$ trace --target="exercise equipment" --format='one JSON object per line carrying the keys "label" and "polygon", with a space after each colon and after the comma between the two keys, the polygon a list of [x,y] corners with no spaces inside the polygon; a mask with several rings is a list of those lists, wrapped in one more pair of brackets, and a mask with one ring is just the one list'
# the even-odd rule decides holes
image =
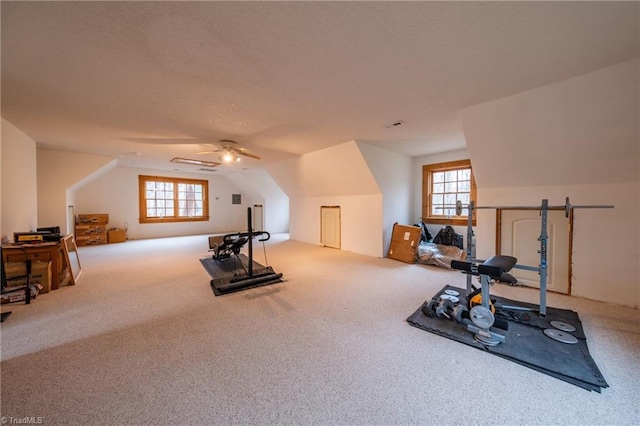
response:
{"label": "exercise equipment", "polygon": [[462,321],[461,312],[457,310],[460,305],[456,305],[457,301],[455,302],[451,300],[449,295],[443,294],[437,299],[433,299],[423,305],[422,312],[426,315],[433,317],[443,318],[451,320]]}
{"label": "exercise equipment", "polygon": [[[570,202],[569,197],[567,197],[564,205],[547,206],[547,209],[551,209],[555,210],[560,209],[564,209],[565,213],[565,217],[569,217],[571,210],[576,209],[600,209],[604,208],[609,209],[616,207],[613,205],[572,205]],[[474,206],[474,209],[501,209],[524,210],[537,210],[541,209],[541,206]],[[460,216],[464,207],[460,199],[456,203],[456,215]]]}
{"label": "exercise equipment", "polygon": [[[473,219],[474,211],[480,209],[504,209],[527,210],[539,210],[541,217],[541,230],[539,239],[540,245],[538,252],[540,256],[540,263],[538,267],[523,265],[513,265],[513,268],[537,272],[540,276],[540,302],[537,311],[541,317],[546,317],[547,270],[548,272],[547,253],[548,238],[547,225],[548,211],[551,209],[563,209],[567,218],[573,209],[605,209],[614,208],[614,205],[572,205],[568,196],[564,204],[559,206],[549,206],[548,199],[543,199],[540,206],[478,206],[472,201],[466,206],[462,205],[461,201],[456,201],[456,214],[461,215],[464,207],[468,209],[467,233],[466,249],[467,253],[467,259],[472,261],[472,263],[484,261],[473,258],[473,249],[474,245],[473,238],[474,234],[473,229]],[[467,296],[472,292],[471,277],[470,274],[467,278]],[[496,280],[513,284],[518,281],[512,277],[515,281],[506,281],[499,276]],[[510,306],[511,309],[516,309],[533,310],[528,308],[521,308],[517,306]]]}
{"label": "exercise equipment", "polygon": [[553,327],[562,331],[568,332],[572,332],[576,331],[576,327],[572,325],[565,322],[559,321],[550,321],[550,325]]}
{"label": "exercise equipment", "polygon": [[[454,316],[458,321],[467,324],[467,330],[473,333],[476,340],[488,346],[495,346],[505,341],[505,334],[492,328],[496,323],[495,308],[491,301],[489,288],[491,279],[498,279],[508,281],[515,281],[515,278],[508,273],[517,262],[517,258],[510,256],[494,256],[480,264],[453,260],[451,264],[452,269],[460,270],[469,276],[479,276],[481,284],[481,290],[469,289],[467,293],[467,307],[468,313],[462,308],[454,308]],[[508,328],[508,322],[500,321],[500,328],[504,329]],[[469,320],[464,320],[468,314]]]}
{"label": "exercise equipment", "polygon": [[544,334],[548,337],[552,338],[554,340],[567,344],[578,344],[578,339],[574,336],[566,332],[551,328],[544,330]]}
{"label": "exercise equipment", "polygon": [[569,344],[578,344],[578,339],[570,333],[575,332],[577,328],[568,323],[561,321],[553,320],[548,323],[555,328],[548,328],[543,331],[546,336],[551,338],[562,343]]}
{"label": "exercise equipment", "polygon": [[[474,325],[466,310],[467,301],[464,288],[446,285],[429,300],[423,301],[406,320],[412,326],[441,337],[455,341],[524,366],[587,390],[599,392],[608,386],[598,367],[589,352],[586,335],[578,314],[572,310],[549,307],[545,319],[529,312],[504,310],[497,307],[515,305],[532,306],[536,305],[505,298],[498,295],[491,295],[491,302],[496,306],[495,321],[491,331],[504,335],[505,341],[492,347],[476,338],[479,333],[470,333],[467,329],[469,323]],[[460,302],[454,309],[454,318],[439,317],[425,307],[429,304],[439,305],[440,296],[447,290],[459,291]],[[553,327],[549,324],[556,321],[572,325],[576,328],[575,332],[563,332],[578,338],[578,343],[572,344],[564,343],[547,336],[543,331]],[[509,323],[507,328],[501,327],[500,320]],[[405,348],[410,352],[412,348]]]}
{"label": "exercise equipment", "polygon": [[[253,231],[252,226],[252,219],[251,208],[247,210],[247,232],[232,233],[222,236],[215,236],[209,237],[209,247],[213,254],[210,259],[200,259],[212,278],[210,283],[216,295],[224,294],[282,281],[283,273],[277,273],[269,266],[263,266],[253,260],[253,240],[257,237],[259,242],[263,242],[265,260],[267,264],[265,242],[270,239],[270,234],[265,231]],[[245,244],[248,248],[248,257],[240,253]]]}

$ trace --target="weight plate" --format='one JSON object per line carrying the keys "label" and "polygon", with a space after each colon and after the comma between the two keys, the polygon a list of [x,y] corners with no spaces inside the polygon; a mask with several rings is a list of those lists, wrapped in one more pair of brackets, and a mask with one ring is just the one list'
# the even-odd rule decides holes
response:
{"label": "weight plate", "polygon": [[444,292],[446,295],[455,296],[459,296],[459,292],[455,291],[456,290],[446,289],[448,290],[444,290]]}
{"label": "weight plate", "polygon": [[433,312],[429,309],[427,305],[423,305],[421,309],[424,315],[431,317],[433,314]]}
{"label": "weight plate", "polygon": [[477,305],[470,309],[470,317],[473,323],[478,327],[482,329],[489,329],[494,323],[495,319],[493,313],[489,309],[484,307],[481,305]]}
{"label": "weight plate", "polygon": [[555,329],[545,329],[544,332],[545,335],[557,341],[568,344],[574,344],[578,343],[578,339],[574,336],[563,331]]}
{"label": "weight plate", "polygon": [[490,346],[495,346],[499,344],[500,342],[499,340],[492,337],[479,334],[475,334],[474,337],[475,340],[485,345]]}
{"label": "weight plate", "polygon": [[454,316],[457,322],[461,322],[464,318],[465,313],[469,312],[468,311],[467,307],[463,305],[459,305],[455,307],[454,312]]}
{"label": "weight plate", "polygon": [[576,331],[576,329],[573,325],[560,321],[550,321],[550,325],[555,328],[565,332],[572,332]]}
{"label": "weight plate", "polygon": [[454,303],[458,303],[459,302],[459,298],[458,297],[446,294],[444,294],[440,296],[440,299],[447,300],[449,300]]}
{"label": "weight plate", "polygon": [[426,315],[430,317],[434,315],[435,315],[435,309],[437,305],[437,301],[433,300],[431,300],[426,304],[424,304],[422,308],[422,312]]}

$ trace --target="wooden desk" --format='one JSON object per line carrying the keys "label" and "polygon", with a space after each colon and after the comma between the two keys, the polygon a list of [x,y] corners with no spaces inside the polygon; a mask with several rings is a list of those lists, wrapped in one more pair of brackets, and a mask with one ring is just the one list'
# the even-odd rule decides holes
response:
{"label": "wooden desk", "polygon": [[58,289],[61,283],[66,277],[68,272],[64,254],[62,242],[44,242],[40,243],[16,244],[2,244],[2,263],[15,262],[22,263],[29,259],[33,261],[51,262],[51,290]]}

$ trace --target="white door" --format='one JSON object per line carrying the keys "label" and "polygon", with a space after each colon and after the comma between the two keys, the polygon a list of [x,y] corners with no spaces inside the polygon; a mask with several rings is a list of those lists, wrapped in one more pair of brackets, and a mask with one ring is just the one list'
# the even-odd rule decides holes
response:
{"label": "white door", "polygon": [[257,204],[253,206],[253,217],[252,222],[253,222],[252,226],[254,231],[265,231],[264,226],[264,213],[262,204]]}
{"label": "white door", "polygon": [[60,231],[63,233],[68,234],[66,235],[73,234],[75,235],[75,223],[76,219],[75,214],[75,209],[73,205],[69,205],[68,207],[67,218],[67,227],[66,232]]}
{"label": "white door", "polygon": [[321,206],[321,244],[322,246],[340,249],[341,247],[341,231],[340,206]]}
{"label": "white door", "polygon": [[[499,253],[516,257],[519,265],[540,267],[540,247],[541,221],[540,212],[536,210],[501,210],[501,216]],[[568,294],[570,287],[569,267],[570,263],[570,219],[565,217],[565,210],[549,210],[547,216],[547,290]],[[509,272],[518,279],[518,284],[540,288],[540,276],[538,272],[514,268]]]}

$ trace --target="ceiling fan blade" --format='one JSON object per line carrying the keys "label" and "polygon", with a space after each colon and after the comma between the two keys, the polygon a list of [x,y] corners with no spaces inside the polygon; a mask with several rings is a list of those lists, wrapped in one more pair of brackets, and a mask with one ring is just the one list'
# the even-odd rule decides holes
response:
{"label": "ceiling fan blade", "polygon": [[250,152],[248,149],[244,148],[238,148],[234,149],[234,151],[241,155],[256,159],[260,160],[262,158]]}

